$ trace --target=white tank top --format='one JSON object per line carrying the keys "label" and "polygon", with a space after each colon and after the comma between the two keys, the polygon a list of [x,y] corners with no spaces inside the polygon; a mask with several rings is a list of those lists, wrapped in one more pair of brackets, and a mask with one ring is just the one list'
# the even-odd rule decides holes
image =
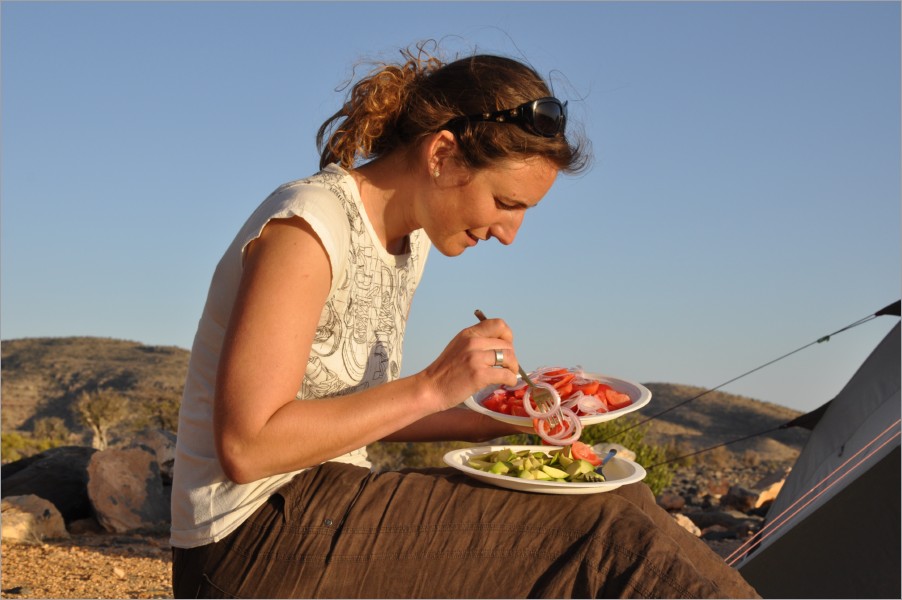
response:
{"label": "white tank top", "polygon": [[[217,459],[213,436],[213,400],[217,365],[225,330],[240,281],[244,251],[271,219],[300,216],[315,230],[328,254],[333,275],[329,297],[321,315],[304,378],[296,399],[329,397],[359,391],[398,378],[401,370],[402,344],[409,309],[431,245],[422,229],[411,233],[406,255],[392,255],[381,245],[366,214],[353,178],[338,165],[330,165],[315,176],[283,185],[273,192],[250,217],[217,264],[192,348],[180,412],[172,494],[171,545],[185,549],[218,541],[233,531],[278,489],[301,471],[272,476],[246,484],[235,484],[226,478]],[[365,447],[332,460],[369,467]]]}

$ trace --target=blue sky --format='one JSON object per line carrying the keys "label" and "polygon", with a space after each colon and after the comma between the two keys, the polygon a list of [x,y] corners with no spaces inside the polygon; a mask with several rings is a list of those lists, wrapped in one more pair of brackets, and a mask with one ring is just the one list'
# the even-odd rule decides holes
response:
{"label": "blue sky", "polygon": [[[494,52],[526,59],[545,75],[593,144],[596,163],[587,175],[562,178],[526,221],[513,247],[489,244],[452,260],[433,252],[410,316],[404,370],[407,375],[426,366],[458,330],[474,322],[473,308],[506,318],[515,330],[518,353],[525,366],[570,365],[641,382],[667,382],[713,387],[872,313],[900,297],[900,6],[898,2],[479,2],[65,3],[3,1],[2,10],[2,184],[1,338],[92,335],[189,348],[214,266],[242,222],[275,186],[316,171],[315,131],[345,97],[338,89],[361,59],[398,57],[397,49],[435,37],[447,52]],[[832,398],[897,319],[883,316],[731,384],[724,390],[806,411]]]}

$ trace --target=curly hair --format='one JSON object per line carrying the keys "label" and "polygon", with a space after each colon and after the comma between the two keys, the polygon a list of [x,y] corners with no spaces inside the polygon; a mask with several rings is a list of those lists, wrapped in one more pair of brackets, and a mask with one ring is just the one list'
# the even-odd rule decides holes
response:
{"label": "curly hair", "polygon": [[[352,86],[345,104],[319,127],[316,140],[320,156],[320,169],[335,161],[349,169],[360,161],[367,161],[416,144],[425,137],[443,129],[455,118],[514,107],[534,99],[551,95],[549,87],[534,69],[516,60],[494,55],[478,54],[444,63],[426,49],[428,43],[419,43],[414,50],[401,50],[402,64],[380,64]],[[553,137],[538,136],[522,128],[487,122],[465,122],[462,126],[454,128],[460,151],[459,160],[468,168],[479,169],[505,159],[542,157],[550,161],[560,171],[574,173],[583,170],[589,163],[588,142],[581,139],[571,140],[563,133]]]}

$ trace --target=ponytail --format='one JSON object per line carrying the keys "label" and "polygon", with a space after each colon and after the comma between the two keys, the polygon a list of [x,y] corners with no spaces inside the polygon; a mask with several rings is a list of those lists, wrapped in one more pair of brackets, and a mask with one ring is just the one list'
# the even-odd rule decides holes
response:
{"label": "ponytail", "polygon": [[346,168],[352,168],[359,159],[367,160],[389,152],[408,141],[398,129],[398,121],[407,110],[410,96],[418,81],[442,66],[441,61],[426,52],[422,43],[415,54],[408,49],[401,52],[405,59],[402,65],[384,64],[378,66],[352,87],[348,101],[319,128],[316,139],[317,147],[320,152],[320,169],[336,161]]}

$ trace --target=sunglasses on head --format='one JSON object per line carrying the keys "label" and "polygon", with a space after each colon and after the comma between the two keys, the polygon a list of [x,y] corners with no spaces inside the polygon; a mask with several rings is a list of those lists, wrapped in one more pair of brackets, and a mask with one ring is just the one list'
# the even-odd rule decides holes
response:
{"label": "sunglasses on head", "polygon": [[520,105],[514,108],[460,117],[451,120],[449,124],[460,121],[477,122],[488,122],[518,124],[535,134],[545,137],[553,137],[560,133],[563,133],[566,121],[566,104],[553,97],[543,97]]}

